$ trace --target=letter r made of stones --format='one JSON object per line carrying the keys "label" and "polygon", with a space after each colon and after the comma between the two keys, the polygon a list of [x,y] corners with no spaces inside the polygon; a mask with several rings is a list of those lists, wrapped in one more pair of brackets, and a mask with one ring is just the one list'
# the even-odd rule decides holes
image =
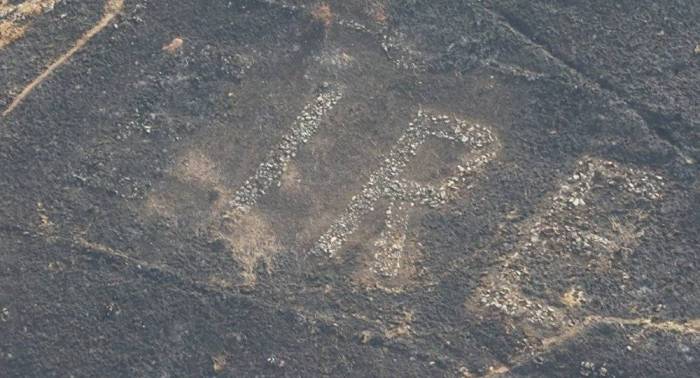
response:
{"label": "letter r made of stones", "polygon": [[[371,176],[358,195],[354,196],[342,214],[319,239],[312,249],[312,253],[329,256],[333,256],[338,252],[349,235],[357,230],[365,216],[372,212],[376,203],[382,199],[389,200],[392,204],[401,202],[414,206],[438,207],[455,197],[463,185],[472,176],[479,173],[482,167],[495,158],[500,148],[499,142],[491,130],[487,127],[442,115],[428,113],[420,110],[415,118],[398,141],[385,156],[380,166]],[[429,137],[448,140],[456,143],[469,152],[469,157],[464,163],[457,166],[454,172],[436,185],[422,184],[402,178],[403,172],[416,155],[419,148]]]}

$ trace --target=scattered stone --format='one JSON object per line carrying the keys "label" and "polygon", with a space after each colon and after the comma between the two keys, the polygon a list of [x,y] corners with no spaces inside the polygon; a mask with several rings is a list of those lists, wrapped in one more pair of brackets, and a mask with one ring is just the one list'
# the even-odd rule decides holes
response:
{"label": "scattered stone", "polygon": [[266,360],[268,364],[274,367],[278,368],[282,368],[285,366],[286,362],[273,354],[269,357]]}
{"label": "scattered stone", "polygon": [[374,334],[370,331],[367,330],[363,331],[362,331],[359,336],[360,342],[363,344],[367,344],[372,339],[373,335]]}
{"label": "scattered stone", "polygon": [[104,316],[103,314],[104,319],[112,319],[120,314],[121,314],[121,310],[117,304],[113,302],[111,302],[105,306],[104,311]]}
{"label": "scattered stone", "polygon": [[360,332],[359,337],[359,339],[360,343],[364,344],[368,344],[376,347],[382,345],[383,341],[382,337],[379,335],[374,333],[374,332],[367,330]]}
{"label": "scattered stone", "polygon": [[227,363],[227,360],[226,355],[222,354],[212,357],[212,366],[214,373],[218,374],[224,371],[226,367]]}
{"label": "scattered stone", "polygon": [[475,376],[469,371],[469,370],[467,367],[461,366],[458,370],[461,375],[462,378],[471,378]]}
{"label": "scattered stone", "polygon": [[581,376],[588,377],[608,377],[608,370],[604,363],[597,367],[595,363],[588,361],[581,361],[579,372]]}

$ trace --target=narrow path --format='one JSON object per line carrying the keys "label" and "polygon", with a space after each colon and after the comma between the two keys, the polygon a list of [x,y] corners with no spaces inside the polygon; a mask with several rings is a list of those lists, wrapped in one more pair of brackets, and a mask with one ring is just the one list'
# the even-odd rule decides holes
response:
{"label": "narrow path", "polygon": [[587,317],[579,323],[574,325],[559,335],[542,340],[542,346],[533,352],[528,352],[516,357],[505,366],[499,366],[481,377],[488,378],[501,376],[509,373],[512,369],[547,353],[557,347],[562,345],[594,327],[603,324],[627,326],[634,326],[664,332],[681,334],[682,335],[696,335],[700,334],[700,319],[691,319],[682,323],[671,320],[663,320],[655,321],[649,318],[627,318],[608,316],[592,315]]}
{"label": "narrow path", "polygon": [[23,89],[20,93],[10,104],[3,112],[1,116],[6,117],[21,104],[32,91],[50,76],[53,72],[64,64],[77,52],[83,47],[96,35],[107,26],[116,16],[123,7],[124,0],[107,0],[104,9],[104,14],[98,23],[89,30],[75,42],[74,46],[56,60],[45,70]]}

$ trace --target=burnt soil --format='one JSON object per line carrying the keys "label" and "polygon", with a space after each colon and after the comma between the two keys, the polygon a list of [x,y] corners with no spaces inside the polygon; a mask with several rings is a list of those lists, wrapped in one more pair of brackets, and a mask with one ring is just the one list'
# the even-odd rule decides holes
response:
{"label": "burnt soil", "polygon": [[[694,377],[700,369],[700,172],[700,2],[689,0],[556,1],[464,0],[329,0],[331,18],[325,23],[316,1],[127,0],[119,15],[0,122],[0,376],[354,376],[358,377],[437,376],[653,376]],[[381,201],[334,258],[310,253],[315,241],[357,195],[420,108],[487,125],[499,139],[500,152],[446,204],[412,210],[407,226],[413,270],[388,283],[366,272],[387,205]],[[246,242],[268,254],[252,263],[254,283],[236,249],[211,233],[212,207],[242,185],[282,138],[306,104],[329,83],[343,89],[343,97],[320,122],[318,133],[299,149],[279,187],[272,187],[255,205],[260,223]],[[478,301],[482,284],[502,269],[506,260],[532,239],[528,228],[539,218],[596,233],[618,220],[634,225],[634,232],[608,257],[551,248],[552,255],[521,255],[527,275],[518,288],[526,295],[567,314],[566,327],[554,329],[530,323],[527,314],[510,315]],[[22,38],[0,50],[0,110],[102,16],[103,1],[59,1],[53,10],[36,17]],[[579,221],[541,215],[583,159],[600,159],[663,179],[660,199],[649,200],[596,185]],[[456,159],[450,144],[432,143],[406,173],[418,180],[432,180]],[[572,287],[585,293],[586,303],[570,310],[559,299]],[[580,326],[586,316],[648,320],[653,325],[606,322]],[[183,46],[170,53],[162,48],[178,36]]]}

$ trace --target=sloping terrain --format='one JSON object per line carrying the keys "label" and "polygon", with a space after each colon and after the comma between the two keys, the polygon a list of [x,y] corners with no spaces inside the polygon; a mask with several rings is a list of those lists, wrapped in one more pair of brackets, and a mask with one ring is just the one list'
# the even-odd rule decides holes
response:
{"label": "sloping terrain", "polygon": [[452,376],[456,377],[533,376],[695,376],[700,369],[700,188],[698,166],[700,155],[700,4],[690,0],[653,1],[363,0],[352,1],[202,0],[0,0],[0,376]]}

